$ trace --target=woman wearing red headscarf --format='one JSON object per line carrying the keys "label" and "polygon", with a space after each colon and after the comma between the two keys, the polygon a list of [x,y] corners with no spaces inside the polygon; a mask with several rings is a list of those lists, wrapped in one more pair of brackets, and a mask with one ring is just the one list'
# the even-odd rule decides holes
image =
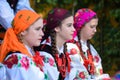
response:
{"label": "woman wearing red headscarf", "polygon": [[39,46],[43,35],[44,35],[42,31],[43,25],[43,19],[36,13],[32,11],[28,10],[20,10],[16,15],[12,23],[12,28],[9,28],[6,32],[2,45],[0,47],[0,63],[3,63],[1,64],[0,65],[0,80],[44,80],[44,74],[42,70],[42,66],[43,66],[42,60],[38,52],[34,52],[33,47],[34,46]]}
{"label": "woman wearing red headscarf", "polygon": [[43,40],[39,49],[40,49],[40,53],[42,57],[43,56],[44,63],[45,63],[43,68],[44,72],[46,72],[48,75],[49,80],[64,80],[69,72],[70,72],[70,59],[66,49],[67,48],[66,43],[66,41],[72,39],[73,37],[74,32],[75,30],[73,26],[73,22],[74,22],[72,14],[68,13],[70,12],[64,9],[58,8],[56,8],[52,10],[48,13],[47,21],[45,29],[45,37],[44,35]]}
{"label": "woman wearing red headscarf", "polygon": [[[77,79],[84,80],[110,80],[109,75],[107,74],[103,74],[102,64],[101,63],[101,59],[99,55],[95,49],[89,41],[95,34],[97,30],[96,29],[96,28],[98,24],[98,19],[96,13],[90,9],[86,8],[82,8],[84,9],[79,9],[76,13],[74,17],[74,26],[76,29],[77,34],[75,38],[71,41],[72,42],[67,44],[69,53],[73,54],[71,56],[70,54],[71,61],[71,65],[72,67],[70,76],[71,80],[79,80]],[[76,77],[74,79],[74,76],[78,76]]]}

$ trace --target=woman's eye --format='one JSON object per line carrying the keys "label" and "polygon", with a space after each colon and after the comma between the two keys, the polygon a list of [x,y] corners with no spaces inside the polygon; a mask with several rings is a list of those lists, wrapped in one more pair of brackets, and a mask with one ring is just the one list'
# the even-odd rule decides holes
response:
{"label": "woman's eye", "polygon": [[69,27],[70,27],[73,25],[71,24],[66,25]]}
{"label": "woman's eye", "polygon": [[93,25],[94,26],[89,26],[92,28],[97,27]]}
{"label": "woman's eye", "polygon": [[36,30],[40,30],[40,26],[39,28],[36,28]]}

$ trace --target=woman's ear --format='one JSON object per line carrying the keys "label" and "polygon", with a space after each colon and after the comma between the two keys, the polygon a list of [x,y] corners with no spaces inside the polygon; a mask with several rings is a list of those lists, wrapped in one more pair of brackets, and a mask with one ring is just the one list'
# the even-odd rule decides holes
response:
{"label": "woman's ear", "polygon": [[56,27],[54,28],[55,32],[59,32],[60,31],[60,27]]}
{"label": "woman's ear", "polygon": [[26,35],[27,33],[26,29],[25,31],[23,31],[19,34],[23,35]]}

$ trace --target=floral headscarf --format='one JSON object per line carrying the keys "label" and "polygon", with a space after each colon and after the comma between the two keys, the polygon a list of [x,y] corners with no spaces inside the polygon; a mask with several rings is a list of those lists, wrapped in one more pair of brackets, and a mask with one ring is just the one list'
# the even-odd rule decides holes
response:
{"label": "floral headscarf", "polygon": [[81,8],[83,9],[79,9],[76,13],[74,17],[74,28],[75,26],[76,30],[80,30],[84,24],[88,22],[95,16],[96,16],[96,13],[90,9],[86,8]]}

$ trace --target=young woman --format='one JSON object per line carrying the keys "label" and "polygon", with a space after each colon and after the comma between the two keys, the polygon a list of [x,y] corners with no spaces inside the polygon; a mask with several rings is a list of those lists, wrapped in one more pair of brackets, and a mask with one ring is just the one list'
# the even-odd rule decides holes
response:
{"label": "young woman", "polygon": [[70,55],[71,61],[71,67],[72,65],[71,74],[73,76],[78,76],[76,77],[75,78],[70,76],[72,80],[76,80],[80,79],[85,80],[92,80],[90,79],[97,80],[102,80],[106,79],[108,80],[110,79],[108,74],[103,74],[102,64],[101,63],[101,59],[99,55],[95,49],[92,45],[89,40],[92,39],[92,38],[95,34],[97,32],[96,28],[98,24],[98,18],[95,12],[90,9],[84,8],[83,9],[79,9],[76,13],[74,17],[74,26],[76,29],[77,34],[73,41],[70,41],[72,42],[67,44],[68,48],[68,52],[69,52],[73,55]]}
{"label": "young woman", "polygon": [[36,13],[32,11],[28,10],[20,10],[16,15],[12,23],[12,28],[9,28],[6,32],[5,37],[1,46],[0,47],[0,62],[3,64],[0,64],[0,80],[34,80],[44,80],[44,74],[42,70],[42,66],[43,66],[42,60],[38,52],[34,52],[33,47],[34,46],[39,46],[42,39],[43,34],[44,35],[42,30],[43,26],[43,19]]}
{"label": "young woman", "polygon": [[73,17],[67,10],[59,8],[56,8],[52,10],[48,13],[47,23],[45,29],[45,37],[44,35],[43,40],[41,44],[40,50],[41,56],[43,56],[44,61],[44,65],[43,69],[48,75],[49,80],[63,80],[67,77],[66,76],[70,71],[70,59],[66,49],[67,45],[66,47],[66,41],[71,39],[73,38],[73,34],[75,30],[73,26],[73,21],[74,23]]}

